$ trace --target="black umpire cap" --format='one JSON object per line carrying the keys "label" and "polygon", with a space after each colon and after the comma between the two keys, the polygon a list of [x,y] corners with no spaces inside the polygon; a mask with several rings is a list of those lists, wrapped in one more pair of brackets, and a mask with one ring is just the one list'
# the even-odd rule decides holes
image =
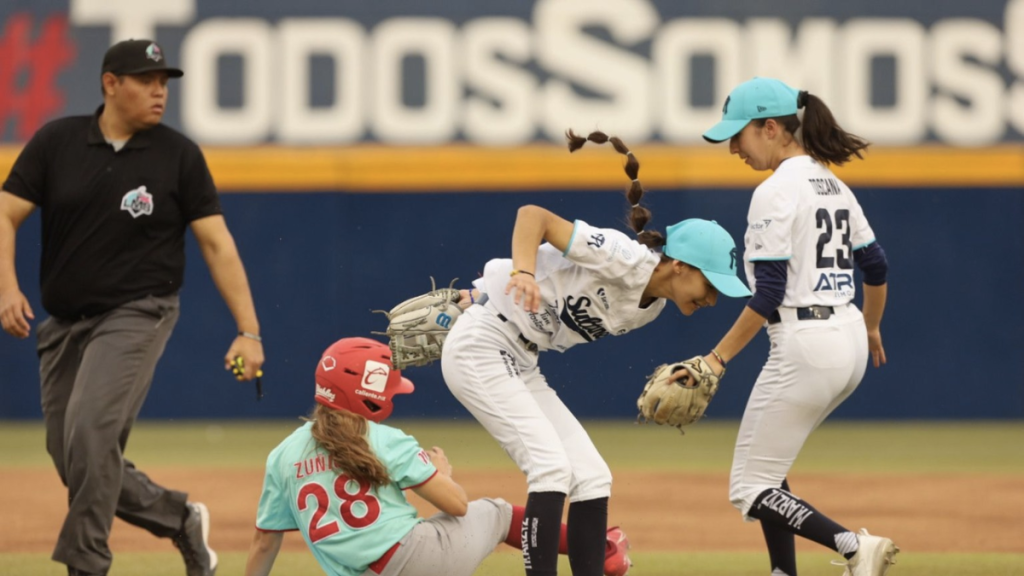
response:
{"label": "black umpire cap", "polygon": [[116,75],[137,74],[158,71],[167,72],[170,77],[178,78],[183,76],[183,71],[177,68],[169,67],[166,62],[163,51],[158,44],[150,40],[138,39],[129,39],[115,44],[108,49],[103,60],[102,73],[110,72]]}

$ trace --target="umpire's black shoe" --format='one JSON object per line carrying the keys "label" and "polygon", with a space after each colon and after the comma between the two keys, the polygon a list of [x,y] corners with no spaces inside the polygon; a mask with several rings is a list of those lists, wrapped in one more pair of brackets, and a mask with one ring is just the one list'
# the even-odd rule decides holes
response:
{"label": "umpire's black shoe", "polygon": [[214,576],[218,563],[217,554],[208,546],[209,524],[209,513],[207,508],[203,503],[186,503],[188,513],[183,522],[182,528],[173,538],[174,545],[180,550],[184,559],[187,571],[187,576]]}

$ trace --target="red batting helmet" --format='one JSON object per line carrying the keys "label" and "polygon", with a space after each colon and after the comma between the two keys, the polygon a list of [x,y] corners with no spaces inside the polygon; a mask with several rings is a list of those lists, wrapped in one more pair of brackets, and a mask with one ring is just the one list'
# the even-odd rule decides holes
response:
{"label": "red batting helmet", "polygon": [[326,349],[317,367],[315,376],[316,386],[315,401],[331,408],[347,410],[379,423],[387,418],[393,411],[392,397],[398,394],[408,394],[414,391],[413,383],[400,375],[400,371],[394,368],[391,361],[391,351],[387,345],[372,339],[355,337],[341,339]]}

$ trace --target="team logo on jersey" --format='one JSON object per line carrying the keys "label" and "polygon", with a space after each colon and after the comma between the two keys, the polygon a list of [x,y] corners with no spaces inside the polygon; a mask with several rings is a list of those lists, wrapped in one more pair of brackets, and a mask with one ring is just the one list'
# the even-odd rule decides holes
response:
{"label": "team logo on jersey", "polygon": [[386,364],[367,359],[362,380],[362,387],[375,392],[383,393],[390,373],[390,367]]}
{"label": "team logo on jersey", "polygon": [[154,208],[154,202],[152,194],[147,192],[147,187],[143,185],[126,193],[122,198],[121,209],[130,213],[134,219],[142,215],[152,215]]}
{"label": "team logo on jersey", "polygon": [[328,372],[336,368],[336,360],[331,356],[324,356],[321,361],[321,365],[325,372]]}
{"label": "team logo on jersey", "polygon": [[336,397],[335,393],[327,388],[320,385],[321,384],[316,384],[316,389],[315,396],[324,398],[333,403]]}
{"label": "team logo on jersey", "polygon": [[161,50],[155,43],[151,43],[146,49],[146,57],[156,62],[160,62],[163,58]]}
{"label": "team logo on jersey", "polygon": [[584,338],[588,342],[596,340],[609,334],[601,318],[590,316],[588,307],[593,303],[585,296],[577,298],[568,295],[564,300],[560,318],[563,324]]}
{"label": "team logo on jersey", "polygon": [[421,449],[417,455],[421,461],[425,464],[429,464],[431,463],[429,455],[425,450]]}
{"label": "team logo on jersey", "polygon": [[590,236],[590,240],[587,241],[588,246],[591,246],[599,248],[604,244],[605,240],[605,236],[599,233],[595,233]]}

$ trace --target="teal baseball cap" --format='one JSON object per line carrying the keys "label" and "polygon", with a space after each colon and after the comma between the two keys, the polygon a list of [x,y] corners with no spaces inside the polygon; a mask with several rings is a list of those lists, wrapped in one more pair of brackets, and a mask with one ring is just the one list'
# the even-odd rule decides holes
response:
{"label": "teal baseball cap", "polygon": [[741,131],[751,120],[787,116],[797,114],[799,91],[776,79],[756,77],[741,84],[732,90],[725,102],[722,120],[703,134],[704,139],[713,143],[719,143],[730,139]]}
{"label": "teal baseball cap", "polygon": [[688,219],[668,227],[666,231],[666,244],[663,251],[666,256],[700,269],[709,282],[721,293],[729,297],[748,297],[752,295],[749,289],[737,276],[739,260],[735,243],[731,235],[716,222],[700,219]]}

